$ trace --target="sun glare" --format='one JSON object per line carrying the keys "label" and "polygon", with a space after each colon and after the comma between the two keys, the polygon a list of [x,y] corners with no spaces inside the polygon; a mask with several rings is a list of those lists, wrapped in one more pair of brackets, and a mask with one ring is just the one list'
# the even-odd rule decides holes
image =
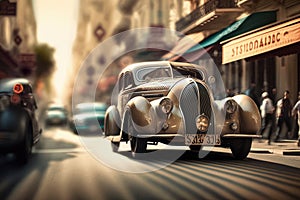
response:
{"label": "sun glare", "polygon": [[67,81],[69,80],[68,73],[70,71],[72,71],[72,50],[73,42],[75,37],[77,22],[78,0],[61,1],[62,0],[46,0],[40,1],[34,0],[34,6],[35,14],[37,25],[37,35],[39,43],[46,43],[55,49],[54,57],[56,66],[55,65],[56,69],[53,75],[53,79],[52,84],[55,97],[53,98],[59,99],[63,101],[64,95],[64,91],[67,88],[63,87],[68,85]]}

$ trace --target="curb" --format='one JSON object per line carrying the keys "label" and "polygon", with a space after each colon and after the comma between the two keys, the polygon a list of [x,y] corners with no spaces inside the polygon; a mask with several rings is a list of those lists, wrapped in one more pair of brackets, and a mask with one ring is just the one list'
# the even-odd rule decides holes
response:
{"label": "curb", "polygon": [[271,154],[274,152],[272,152],[268,149],[255,148],[251,148],[250,152],[253,153],[267,153]]}
{"label": "curb", "polygon": [[300,150],[285,150],[281,153],[284,155],[296,156],[300,156]]}
{"label": "curb", "polygon": [[300,156],[300,150],[298,149],[283,150],[275,149],[268,149],[258,148],[254,148],[249,151],[252,153],[269,154],[278,154],[290,156]]}

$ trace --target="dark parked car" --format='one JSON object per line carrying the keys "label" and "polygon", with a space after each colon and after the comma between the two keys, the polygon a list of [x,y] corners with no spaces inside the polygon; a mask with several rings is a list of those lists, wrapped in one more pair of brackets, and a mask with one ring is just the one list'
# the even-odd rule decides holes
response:
{"label": "dark parked car", "polygon": [[234,157],[238,159],[242,159],[246,158],[250,150],[252,143],[252,139],[260,136],[256,135],[261,125],[260,115],[257,107],[251,98],[245,95],[237,95],[233,97],[220,99],[214,98],[213,90],[211,86],[216,79],[207,73],[206,68],[187,63],[160,61],[137,63],[128,66],[120,72],[118,79],[118,96],[115,105],[111,105],[107,110],[105,118],[105,136],[111,141],[112,151],[118,151],[120,143],[130,141],[131,150],[134,155],[147,152],[147,143],[156,144],[159,142],[171,145],[182,145],[189,146],[191,150],[198,151],[204,146],[213,146],[230,147]]}
{"label": "dark parked car", "polygon": [[67,125],[67,124],[69,120],[68,116],[68,112],[64,105],[56,103],[51,103],[48,107],[46,111],[45,122],[46,126],[57,125]]}
{"label": "dark parked car", "polygon": [[21,163],[26,163],[28,160],[32,151],[32,146],[39,141],[40,136],[41,132],[38,122],[36,118],[35,111],[37,108],[36,102],[33,93],[32,88],[28,80],[24,79],[14,78],[8,79],[1,79],[0,82],[0,153],[15,153],[17,160]]}
{"label": "dark parked car", "polygon": [[100,129],[98,128],[104,129],[104,119],[107,106],[105,103],[99,102],[86,102],[84,103],[80,103],[75,106],[74,110],[71,124],[71,128],[72,128],[74,133],[84,133],[82,134],[89,133],[93,133]]}

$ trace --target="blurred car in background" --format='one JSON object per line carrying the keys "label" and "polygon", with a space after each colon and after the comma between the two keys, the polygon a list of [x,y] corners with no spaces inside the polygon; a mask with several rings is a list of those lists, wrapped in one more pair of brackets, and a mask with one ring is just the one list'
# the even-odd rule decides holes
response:
{"label": "blurred car in background", "polygon": [[13,78],[0,79],[0,153],[3,154],[14,153],[17,159],[20,164],[26,164],[32,152],[32,146],[38,142],[40,138],[41,130],[37,121],[35,112],[37,109],[37,105],[33,93],[31,85],[27,79]]}
{"label": "blurred car in background", "polygon": [[69,121],[68,116],[68,112],[64,105],[62,104],[55,103],[51,103],[48,107],[45,114],[45,124],[46,126],[57,125],[67,125],[68,121]]}
{"label": "blurred car in background", "polygon": [[104,122],[105,114],[107,107],[108,106],[104,103],[98,102],[89,102],[85,103],[81,103],[76,105],[74,110],[73,112],[73,116],[71,122],[71,129],[72,129],[74,133],[78,134],[79,132],[82,133],[93,133],[97,131],[101,128],[103,130],[104,126]]}

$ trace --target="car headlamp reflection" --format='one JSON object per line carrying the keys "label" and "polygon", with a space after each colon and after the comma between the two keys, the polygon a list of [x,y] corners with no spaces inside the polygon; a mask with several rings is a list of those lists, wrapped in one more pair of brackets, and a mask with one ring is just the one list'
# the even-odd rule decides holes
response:
{"label": "car headlamp reflection", "polygon": [[161,109],[163,113],[168,114],[172,111],[173,107],[173,103],[171,99],[169,98],[163,98],[160,102],[159,104]]}
{"label": "car headlamp reflection", "polygon": [[196,119],[196,126],[198,130],[202,132],[206,132],[208,130],[209,126],[209,121],[208,117],[202,114],[203,115],[199,115]]}
{"label": "car headlamp reflection", "polygon": [[234,114],[232,113],[236,112],[238,106],[236,102],[233,100],[228,100],[227,102],[226,100],[225,107],[226,113],[230,114]]}

